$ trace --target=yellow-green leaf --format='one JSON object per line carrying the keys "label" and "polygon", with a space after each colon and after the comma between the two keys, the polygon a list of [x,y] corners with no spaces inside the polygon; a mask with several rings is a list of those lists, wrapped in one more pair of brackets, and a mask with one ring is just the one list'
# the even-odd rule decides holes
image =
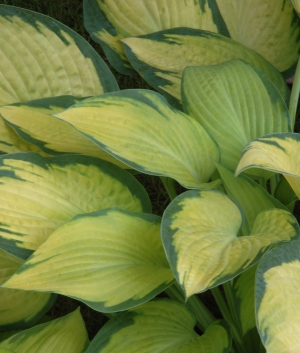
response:
{"label": "yellow-green leaf", "polygon": [[263,343],[267,351],[271,353],[298,353],[300,348],[300,306],[299,302],[300,288],[300,241],[293,241],[275,248],[265,254],[258,267],[256,278],[256,316],[258,329]]}
{"label": "yellow-green leaf", "polygon": [[54,229],[77,214],[91,212],[113,206],[117,206],[135,212],[150,212],[150,203],[146,191],[129,173],[112,164],[93,157],[73,155],[66,155],[49,158],[44,158],[37,154],[31,153],[13,154],[0,158],[0,247],[6,251],[25,259],[45,241]]}
{"label": "yellow-green leaf", "polygon": [[[183,75],[183,103],[185,112],[188,113],[200,123],[219,145],[221,154],[221,164],[230,169],[234,170],[246,145],[253,139],[270,133],[291,131],[289,112],[285,103],[274,85],[249,64],[240,60],[234,60],[218,65],[186,68]],[[270,173],[255,171],[260,176],[268,178]]]}
{"label": "yellow-green leaf", "polygon": [[118,90],[118,86],[112,74],[102,59],[88,43],[79,35],[61,23],[49,17],[28,10],[6,5],[0,5],[0,29],[1,33],[0,44],[0,71],[1,75],[0,88],[0,105],[23,101],[28,101],[34,99],[68,94],[82,97],[100,94],[105,92]]}
{"label": "yellow-green leaf", "polygon": [[227,29],[222,20],[214,0],[205,1],[193,0],[178,1],[174,0],[163,1],[159,0],[123,0],[117,2],[113,0],[84,0],[84,20],[85,26],[94,40],[102,45],[106,55],[113,66],[122,73],[129,74],[134,73],[125,54],[120,39],[155,32],[169,28],[181,27],[200,28],[215,32],[220,32],[224,34],[228,34]]}
{"label": "yellow-green leaf", "polygon": [[218,182],[209,184],[210,178],[215,169],[214,160],[219,161],[219,151],[217,145],[197,121],[189,116],[171,107],[162,96],[152,91],[144,90],[128,90],[104,95],[85,100],[61,113],[56,115],[60,119],[70,123],[109,153],[132,168],[148,174],[171,177],[187,188],[208,188],[216,186]]}
{"label": "yellow-green leaf", "polygon": [[300,14],[300,0],[291,0],[292,3],[294,7],[298,14],[299,16]]}
{"label": "yellow-green leaf", "polygon": [[[289,96],[289,90],[281,74],[267,61],[262,57],[253,51],[239,43],[219,34],[188,28],[177,28],[137,37],[128,38],[123,40],[125,50],[127,56],[134,67],[145,80],[153,87],[168,98],[173,105],[181,107],[181,79],[184,68],[190,66],[203,66],[219,64],[235,59],[242,59],[246,61],[269,79],[278,89],[286,101]],[[240,85],[239,81],[246,78],[239,79],[235,73],[233,81],[237,81],[236,87]],[[198,95],[199,85],[193,85],[193,91]],[[219,91],[223,88],[219,86]]]}
{"label": "yellow-green leaf", "polygon": [[162,239],[167,257],[176,279],[185,292],[187,298],[193,294],[201,292],[225,282],[241,273],[257,262],[272,243],[296,239],[299,235],[299,226],[292,214],[281,209],[272,209],[259,213],[255,219],[249,236],[238,236],[243,218],[240,208],[226,195],[220,192],[212,190],[200,191],[192,190],[182,194],[173,200],[164,213],[162,225]]}
{"label": "yellow-green leaf", "polygon": [[273,65],[281,72],[288,70],[294,66],[298,59],[299,55],[300,43],[299,39],[300,31],[300,21],[296,17],[293,7],[289,1],[283,0],[216,0],[222,16],[225,21],[230,34],[230,37],[255,51],[261,55]]}
{"label": "yellow-green leaf", "polygon": [[243,175],[236,176],[235,178],[234,173],[217,163],[217,167],[228,195],[237,201],[244,211],[245,218],[242,230],[244,235],[249,235],[256,217],[260,212],[275,208],[281,208],[287,210],[277,199],[272,196],[262,187],[258,183]]}
{"label": "yellow-green leaf", "polygon": [[80,314],[79,308],[76,311],[61,318],[57,319],[45,324],[41,324],[16,334],[4,341],[0,343],[0,349],[8,349],[20,353],[39,353],[43,352],[52,353],[81,353],[85,352],[88,346],[88,338],[84,322]]}
{"label": "yellow-green leaf", "polygon": [[15,288],[27,290],[46,291],[54,292],[75,298],[80,300],[96,310],[104,312],[110,312],[124,310],[138,305],[151,299],[168,287],[175,280],[166,258],[160,239],[160,216],[129,212],[115,208],[111,208],[90,214],[77,216],[53,232],[49,237],[8,281],[3,286],[7,288]]}
{"label": "yellow-green leaf", "polygon": [[219,320],[215,321],[208,327],[203,335],[199,336],[194,330],[196,322],[194,315],[182,304],[176,301],[172,301],[167,299],[161,299],[144,304],[125,313],[118,314],[107,323],[99,332],[90,345],[86,353],[176,353],[228,353],[231,346],[231,335],[229,326],[225,321]]}
{"label": "yellow-green leaf", "polygon": [[128,169],[128,167],[107,153],[93,142],[69,124],[48,114],[40,112],[39,109],[33,109],[24,104],[20,107],[16,106],[4,106],[0,107],[0,114],[4,120],[20,137],[24,141],[31,145],[33,145],[44,152],[51,155],[56,155],[69,153],[80,154],[97,157]]}
{"label": "yellow-green leaf", "polygon": [[[0,331],[22,329],[32,325],[51,307],[57,296],[47,293],[30,292],[3,288],[0,288]],[[0,285],[6,281],[17,271],[24,261],[17,258],[7,253],[0,249]]]}
{"label": "yellow-green leaf", "polygon": [[300,198],[300,165],[299,161],[300,151],[300,135],[295,133],[283,133],[279,134],[272,134],[258,138],[252,141],[246,146],[236,170],[236,175],[250,168],[260,168],[283,174],[291,186],[298,198]]}

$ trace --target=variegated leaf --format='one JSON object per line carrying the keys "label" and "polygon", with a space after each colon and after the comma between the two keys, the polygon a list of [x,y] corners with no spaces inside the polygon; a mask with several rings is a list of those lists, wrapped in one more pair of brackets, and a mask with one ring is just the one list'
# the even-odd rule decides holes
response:
{"label": "variegated leaf", "polygon": [[300,163],[299,159],[300,153],[300,135],[295,133],[283,133],[279,134],[272,134],[258,138],[252,141],[246,146],[236,170],[236,175],[250,168],[260,168],[283,174],[299,199],[300,197]]}
{"label": "variegated leaf", "polygon": [[300,306],[299,302],[300,288],[300,241],[293,241],[275,248],[265,254],[259,264],[256,277],[256,317],[258,329],[263,343],[268,353],[298,353],[300,348]]}
{"label": "variegated leaf", "polygon": [[[46,312],[49,310],[57,296],[47,293],[32,292],[8,289],[0,287],[0,331],[5,331],[19,329],[23,329],[32,325]],[[17,258],[7,253],[0,249],[0,285],[9,279],[22,265],[24,261]]]}
{"label": "variegated leaf", "polygon": [[[250,65],[240,60],[234,60],[218,65],[195,67],[188,67],[183,73],[183,103],[185,112],[188,113],[200,123],[219,145],[221,154],[221,164],[230,169],[235,170],[243,150],[248,143],[255,138],[270,133],[291,131],[289,112],[285,103],[274,85]],[[270,173],[254,170],[257,175],[266,179],[270,178]]]}
{"label": "variegated leaf", "polygon": [[197,121],[189,116],[172,108],[161,95],[152,91],[144,90],[126,90],[120,92],[103,95],[82,101],[56,116],[72,125],[109,153],[132,168],[147,174],[171,177],[187,188],[206,188],[215,187],[219,182],[208,183],[215,168],[213,161],[219,161],[219,151],[217,145]]}
{"label": "variegated leaf", "polygon": [[[33,145],[45,153],[52,155],[57,155],[69,153],[82,154],[90,156],[94,156],[113,163],[123,168],[130,168],[114,158],[77,130],[67,123],[50,115],[45,112],[41,113],[39,108],[31,108],[31,104],[28,105],[22,104],[22,106],[4,106],[0,107],[0,114],[4,120],[20,137],[21,141],[26,141],[29,146]],[[58,110],[52,108],[54,113]],[[52,97],[50,101],[55,101]],[[3,143],[5,147],[7,145]]]}
{"label": "variegated leaf", "polygon": [[[278,89],[285,100],[288,100],[289,94],[288,88],[281,74],[267,61],[262,57],[248,48],[239,43],[219,34],[188,28],[176,28],[138,37],[133,37],[122,40],[125,50],[127,56],[133,66],[146,81],[153,87],[168,98],[173,105],[179,107],[181,106],[181,78],[183,70],[189,66],[203,66],[219,64],[234,59],[242,59],[246,61],[269,79]],[[192,90],[198,95],[198,85]]]}
{"label": "variegated leaf", "polygon": [[87,333],[84,322],[80,314],[79,308],[76,311],[63,317],[44,324],[38,325],[14,335],[4,341],[0,342],[0,350],[3,349],[19,353],[38,353],[42,352],[53,353],[80,353],[85,352],[89,343]]}
{"label": "variegated leaf", "polygon": [[176,301],[172,301],[167,299],[161,299],[144,304],[125,313],[118,314],[107,323],[99,332],[90,345],[86,353],[176,353],[228,353],[231,346],[231,335],[229,326],[225,321],[217,320],[210,325],[202,336],[197,335],[194,329],[196,322],[194,315],[182,304]]}
{"label": "variegated leaf", "polygon": [[272,209],[259,213],[255,219],[249,236],[238,236],[242,224],[243,216],[238,205],[231,200],[228,196],[220,192],[212,190],[200,191],[192,190],[182,194],[173,200],[164,213],[162,225],[162,239],[167,257],[176,279],[183,289],[187,298],[193,294],[201,292],[225,282],[234,277],[256,263],[273,242],[286,241],[299,237],[299,227],[295,218],[288,212],[281,209]]}
{"label": "variegated leaf", "polygon": [[105,92],[118,90],[118,86],[112,74],[102,59],[82,37],[61,23],[51,18],[28,10],[6,5],[0,5],[0,28],[2,34],[0,40],[0,105],[40,98],[70,94],[82,97],[100,94]]}
{"label": "variegated leaf", "polygon": [[200,0],[187,0],[183,1],[171,0],[166,1],[156,0],[124,0],[117,2],[110,0],[84,0],[84,20],[85,26],[93,39],[102,45],[106,55],[113,66],[122,73],[129,74],[134,73],[125,54],[120,39],[155,32],[169,28],[182,27],[200,28],[219,33],[228,34],[227,28],[221,18],[215,0],[206,1]]}
{"label": "variegated leaf", "polygon": [[46,242],[39,247],[34,253],[22,266],[3,286],[7,288],[15,288],[27,290],[46,291],[54,292],[79,299],[94,309],[103,312],[111,312],[123,310],[134,307],[151,299],[168,287],[175,280],[166,258],[160,239],[160,217],[153,215],[130,212],[115,208],[111,208],[90,214],[80,215],[67,222],[51,234]]}
{"label": "variegated leaf", "polygon": [[48,158],[44,158],[37,154],[31,153],[20,153],[2,157],[0,163],[0,247],[5,250],[19,257],[25,259],[45,241],[54,229],[77,214],[91,212],[113,206],[117,206],[132,211],[150,211],[150,204],[148,196],[144,189],[131,175],[115,165],[92,157],[73,155],[67,155]]}
{"label": "variegated leaf", "polygon": [[220,11],[230,33],[230,37],[234,40],[239,42],[260,54],[280,71],[284,73],[286,78],[290,77],[293,72],[289,70],[296,64],[299,56],[300,42],[299,38],[300,32],[300,22],[295,13],[289,1],[283,0],[216,0]]}

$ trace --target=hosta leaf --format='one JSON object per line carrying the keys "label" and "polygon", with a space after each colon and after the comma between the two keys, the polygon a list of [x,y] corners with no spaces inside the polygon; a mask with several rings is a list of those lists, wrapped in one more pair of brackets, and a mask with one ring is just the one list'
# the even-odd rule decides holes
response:
{"label": "hosta leaf", "polygon": [[77,214],[91,212],[113,206],[117,206],[132,211],[150,211],[149,199],[144,189],[131,175],[114,165],[96,158],[76,155],[66,155],[49,158],[45,158],[33,153],[19,153],[0,158],[0,247],[5,250],[17,256],[25,259],[44,242],[54,229]]}
{"label": "hosta leaf", "polygon": [[34,145],[41,150],[48,154],[55,155],[70,153],[85,154],[83,155],[94,156],[108,161],[127,169],[128,167],[101,149],[93,142],[69,124],[63,121],[45,113],[41,113],[36,109],[30,109],[24,105],[20,107],[14,106],[6,106],[0,107],[0,114],[4,120],[20,137],[24,141],[31,145]]}
{"label": "hosta leaf", "polygon": [[228,195],[237,201],[242,208],[244,212],[245,216],[243,227],[243,234],[249,234],[253,226],[256,217],[260,212],[265,211],[269,209],[276,208],[281,208],[287,210],[277,199],[272,196],[262,187],[258,183],[247,177],[243,175],[240,175],[236,177],[234,175],[231,171],[217,163],[217,167]]}
{"label": "hosta leaf", "polygon": [[118,86],[112,74],[102,59],[84,39],[72,30],[52,18],[27,10],[10,6],[0,5],[0,26],[2,35],[0,39],[0,105],[23,101],[27,101],[39,98],[69,94],[82,97],[100,94],[105,92],[118,90]]}
{"label": "hosta leaf", "polygon": [[156,0],[125,0],[118,2],[111,0],[84,0],[84,20],[85,26],[93,39],[102,45],[106,55],[113,66],[122,73],[129,74],[134,73],[127,59],[120,41],[123,38],[155,32],[168,28],[181,27],[201,28],[215,32],[219,32],[225,34],[229,34],[216,6],[215,0],[206,1],[192,0],[181,1],[171,0],[166,1]]}
{"label": "hosta leaf", "polygon": [[193,314],[182,304],[178,302],[165,299],[161,299],[144,304],[125,313],[118,314],[113,318],[101,329],[88,348],[87,353],[107,353],[111,352],[118,353],[204,353],[225,353],[229,352],[231,345],[231,336],[228,324],[224,321],[218,320],[210,325],[202,336],[198,336],[194,329],[196,322]]}
{"label": "hosta leaf", "polygon": [[298,14],[299,16],[300,14],[300,0],[291,0],[292,3],[294,7]]}
{"label": "hosta leaf", "polygon": [[154,297],[170,285],[174,278],[167,262],[160,238],[160,220],[159,216],[136,213],[130,213],[120,209],[112,208],[85,215],[77,216],[53,232],[46,242],[40,246],[24,265],[3,285],[8,288],[16,288],[28,290],[47,291],[55,292],[81,300],[97,311],[108,312],[123,310],[136,306]]}
{"label": "hosta leaf", "polygon": [[[234,59],[242,59],[248,62],[269,79],[279,90],[286,101],[289,95],[289,91],[287,86],[281,75],[272,65],[259,55],[241,44],[219,34],[188,28],[176,28],[142,36],[129,38],[123,40],[125,50],[127,56],[134,67],[139,73],[150,85],[163,94],[170,100],[173,105],[180,106],[181,102],[181,78],[184,68],[188,66],[202,66],[219,64]],[[193,91],[197,96],[201,85],[192,83]],[[233,80],[238,82],[242,80],[248,80],[244,77],[239,79],[235,73]],[[223,87],[218,87],[220,91]]]}
{"label": "hosta leaf", "polygon": [[[46,293],[30,292],[8,289],[4,288],[0,288],[0,331],[13,330],[27,327],[35,323],[52,305],[56,297],[55,295]],[[9,277],[13,275],[23,263],[23,261],[7,253],[0,249],[0,285],[10,278]]]}
{"label": "hosta leaf", "polygon": [[279,134],[272,134],[258,138],[252,141],[246,146],[236,170],[236,175],[250,168],[261,168],[283,174],[291,186],[298,198],[300,198],[300,165],[299,161],[300,149],[300,135],[295,133],[283,133]]}
{"label": "hosta leaf", "polygon": [[300,306],[299,302],[300,288],[300,245],[299,241],[293,241],[275,248],[266,254],[262,259],[258,267],[256,278],[256,316],[258,329],[263,343],[268,353],[298,353],[300,348]]}
{"label": "hosta leaf", "polygon": [[[183,76],[183,98],[184,110],[197,120],[217,142],[220,148],[221,156],[221,164],[230,169],[235,170],[245,145],[255,138],[269,133],[290,131],[290,117],[285,103],[275,87],[253,67],[241,60],[234,60],[223,64],[203,67],[190,67],[185,70]],[[268,174],[261,173],[263,177],[267,178]]]}
{"label": "hosta leaf", "polygon": [[[283,0],[216,0],[217,4],[229,31],[231,38],[254,50],[275,66],[279,71],[283,72],[291,68],[297,62],[299,55],[300,43],[299,39],[300,29],[300,22],[295,13],[289,1]],[[285,77],[288,78],[291,74]]]}
{"label": "hosta leaf", "polygon": [[42,352],[53,353],[83,353],[87,349],[88,343],[88,338],[84,322],[80,314],[79,308],[76,311],[61,318],[52,321],[48,323],[39,325],[21,332],[0,343],[0,349],[8,349],[20,353],[38,353]]}
{"label": "hosta leaf", "polygon": [[[215,168],[213,160],[218,161],[219,157],[219,151],[216,144],[201,126],[195,120],[170,106],[163,97],[154,92],[146,90],[127,90],[120,92],[107,94],[86,100],[57,115],[58,118],[70,123],[109,153],[124,163],[135,169],[148,174],[171,177],[187,188],[207,188],[212,187],[208,183]],[[217,185],[213,182],[212,186]]]}
{"label": "hosta leaf", "polygon": [[298,237],[299,227],[297,221],[289,212],[279,209],[273,209],[259,213],[254,222],[249,236],[237,237],[242,223],[242,213],[238,206],[226,195],[220,192],[212,190],[201,191],[191,190],[182,194],[173,200],[164,213],[162,225],[162,239],[167,257],[176,279],[185,292],[187,298],[193,294],[205,291],[209,288],[214,287],[236,276],[257,262],[273,242],[286,241]]}
{"label": "hosta leaf", "polygon": [[295,202],[298,199],[295,193],[286,179],[287,178],[282,177],[278,183],[276,187],[274,196],[283,204],[291,211],[289,212],[293,212],[294,208]]}

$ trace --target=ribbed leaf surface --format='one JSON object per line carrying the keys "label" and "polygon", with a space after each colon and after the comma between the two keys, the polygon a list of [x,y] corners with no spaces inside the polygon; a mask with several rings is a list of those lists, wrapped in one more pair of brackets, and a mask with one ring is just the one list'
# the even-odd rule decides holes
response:
{"label": "ribbed leaf surface", "polygon": [[78,216],[66,223],[51,234],[47,241],[25,262],[20,270],[3,285],[8,288],[21,288],[26,290],[49,291],[66,295],[81,300],[96,310],[104,312],[110,312],[124,310],[138,305],[154,297],[169,286],[174,279],[172,272],[166,259],[160,238],[160,217],[153,215],[126,212],[120,209],[112,208],[90,214]]}

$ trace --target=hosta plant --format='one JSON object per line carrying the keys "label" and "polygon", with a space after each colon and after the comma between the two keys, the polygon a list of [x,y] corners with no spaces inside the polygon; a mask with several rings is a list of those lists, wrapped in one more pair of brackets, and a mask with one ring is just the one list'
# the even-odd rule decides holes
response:
{"label": "hosta plant", "polygon": [[[299,272],[300,268],[300,228],[292,213],[295,202],[300,196],[299,135],[294,133],[295,109],[298,99],[300,74],[297,70],[291,95],[280,71],[290,74],[298,58],[299,44],[299,21],[290,3],[277,0],[272,13],[278,25],[266,23],[269,1],[261,1],[249,9],[250,2],[222,1],[164,2],[127,0],[119,7],[112,1],[84,1],[88,28],[100,26],[94,17],[102,20],[98,36],[114,65],[129,70],[144,68],[146,79],[167,96],[145,89],[119,90],[115,80],[104,62],[82,38],[60,23],[45,16],[10,6],[0,5],[0,25],[7,35],[0,40],[1,70],[0,192],[0,298],[0,352],[114,352],[167,353],[171,352],[250,353],[297,353],[300,346]],[[44,315],[54,302],[57,294],[76,299],[110,318],[90,343],[78,309],[65,317],[45,322]],[[171,201],[161,217],[151,213],[151,205],[145,188],[133,177],[137,172],[161,177]],[[217,319],[201,300],[201,294],[207,290],[214,299],[221,313]],[[256,45],[249,45],[251,36],[242,35],[244,26],[254,18],[259,25],[250,27],[256,34]],[[135,19],[128,14],[134,6],[145,27],[132,32],[129,28]],[[159,70],[145,59],[152,60],[156,52],[164,55],[165,61]],[[171,28],[186,26],[190,13],[195,17],[193,28]],[[119,25],[124,15],[128,20],[128,29]],[[263,37],[269,33],[275,34],[268,44]],[[259,40],[265,43],[267,53],[260,48]],[[181,53],[171,59],[164,53]],[[258,17],[263,3],[265,16]],[[259,36],[259,28],[264,28],[264,35]],[[177,12],[179,21],[172,22]],[[287,43],[283,54],[282,41]],[[147,45],[153,56],[147,54]],[[175,60],[181,64],[174,68]]]}

